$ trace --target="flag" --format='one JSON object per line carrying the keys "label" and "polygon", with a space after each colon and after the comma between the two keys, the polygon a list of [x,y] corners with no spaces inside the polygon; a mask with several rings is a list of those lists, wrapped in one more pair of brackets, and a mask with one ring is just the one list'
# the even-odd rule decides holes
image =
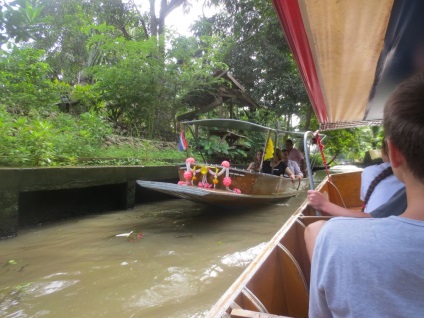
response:
{"label": "flag", "polygon": [[269,159],[273,157],[274,150],[274,146],[271,138],[269,137],[266,147],[265,151],[264,160],[265,160]]}
{"label": "flag", "polygon": [[188,143],[185,137],[185,133],[183,129],[180,134],[179,143],[178,149],[181,151],[185,151],[184,150],[188,149]]}

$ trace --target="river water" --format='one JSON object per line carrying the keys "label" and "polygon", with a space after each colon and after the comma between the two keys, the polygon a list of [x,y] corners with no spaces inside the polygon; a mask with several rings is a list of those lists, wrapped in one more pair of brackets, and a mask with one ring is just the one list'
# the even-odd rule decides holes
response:
{"label": "river water", "polygon": [[235,211],[208,207],[184,200],[171,200],[137,205],[134,209],[89,216],[46,225],[21,229],[17,237],[0,241],[0,317],[162,317],[204,317],[207,312],[250,262],[305,199],[306,193],[302,193],[283,204],[274,204],[255,209]]}

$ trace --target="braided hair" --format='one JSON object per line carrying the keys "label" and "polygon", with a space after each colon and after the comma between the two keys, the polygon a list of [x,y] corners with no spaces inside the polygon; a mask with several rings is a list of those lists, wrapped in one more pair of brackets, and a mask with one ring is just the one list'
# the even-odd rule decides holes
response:
{"label": "braided hair", "polygon": [[378,174],[370,184],[368,188],[364,199],[364,203],[362,207],[362,212],[363,212],[376,186],[383,180],[394,173],[391,166],[390,166],[386,168],[379,174]]}

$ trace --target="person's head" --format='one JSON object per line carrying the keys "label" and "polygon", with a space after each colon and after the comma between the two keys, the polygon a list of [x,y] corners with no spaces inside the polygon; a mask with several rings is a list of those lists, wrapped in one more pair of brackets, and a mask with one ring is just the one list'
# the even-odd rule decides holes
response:
{"label": "person's head", "polygon": [[287,139],[285,143],[286,144],[286,148],[289,152],[292,148],[293,150],[293,143],[291,139]]}
{"label": "person's head", "polygon": [[277,148],[276,147],[274,154],[274,155],[278,160],[282,160],[284,156],[282,150]]}
{"label": "person's head", "polygon": [[420,73],[408,79],[399,85],[392,94],[386,104],[384,110],[384,117],[383,122],[385,134],[388,144],[390,160],[393,168],[399,167],[402,161],[399,157],[403,157],[408,168],[417,179],[424,183],[424,166],[421,161],[424,156],[424,74]]}
{"label": "person's head", "polygon": [[257,161],[261,161],[263,156],[263,150],[258,150],[256,153],[255,160]]}
{"label": "person's head", "polygon": [[283,149],[282,152],[283,156],[283,160],[286,161],[288,160],[288,150],[287,149]]}

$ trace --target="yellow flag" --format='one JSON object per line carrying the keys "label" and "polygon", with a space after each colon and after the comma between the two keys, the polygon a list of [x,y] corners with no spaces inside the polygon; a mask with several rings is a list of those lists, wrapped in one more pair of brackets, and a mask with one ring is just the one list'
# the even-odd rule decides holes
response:
{"label": "yellow flag", "polygon": [[274,146],[271,138],[269,138],[267,144],[265,152],[264,159],[265,160],[269,159],[273,157],[274,150]]}

